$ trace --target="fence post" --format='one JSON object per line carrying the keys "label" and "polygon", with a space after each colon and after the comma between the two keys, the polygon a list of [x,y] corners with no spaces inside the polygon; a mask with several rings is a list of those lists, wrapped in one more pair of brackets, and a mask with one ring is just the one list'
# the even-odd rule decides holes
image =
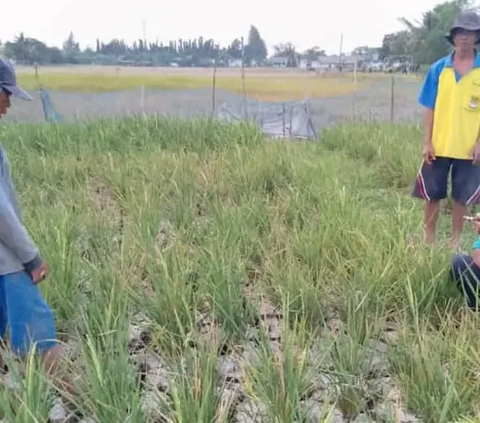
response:
{"label": "fence post", "polygon": [[393,74],[392,73],[391,82],[391,92],[390,111],[390,118],[391,122],[394,122],[395,116],[394,118],[395,100],[395,78]]}
{"label": "fence post", "polygon": [[353,75],[353,81],[354,87],[352,97],[352,120],[355,120],[356,116],[356,103],[357,83],[357,58],[355,54],[354,70]]}
{"label": "fence post", "polygon": [[247,121],[248,119],[248,114],[247,97],[245,79],[245,49],[244,40],[243,36],[241,37],[242,59],[241,72],[242,86],[244,101],[245,113],[245,117]]}
{"label": "fence post", "polygon": [[293,106],[294,105],[290,104],[290,114],[289,131],[289,138],[292,139],[292,132],[293,114]]}
{"label": "fence post", "polygon": [[37,85],[38,87],[39,83],[39,67],[38,63],[35,63],[34,67],[35,71],[35,77]]}
{"label": "fence post", "polygon": [[217,64],[217,60],[215,59],[214,67],[213,72],[212,91],[212,116],[216,115],[215,114],[215,110],[216,104],[215,105],[216,97],[216,80]]}
{"label": "fence post", "polygon": [[260,116],[260,127],[263,134],[263,110],[262,103],[261,101],[257,99],[259,112]]}

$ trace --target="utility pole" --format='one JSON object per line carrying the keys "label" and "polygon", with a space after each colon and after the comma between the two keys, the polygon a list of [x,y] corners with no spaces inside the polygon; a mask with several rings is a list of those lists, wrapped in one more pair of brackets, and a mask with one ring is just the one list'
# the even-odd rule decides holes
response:
{"label": "utility pole", "polygon": [[146,49],[146,42],[147,44],[146,37],[146,21],[144,18],[142,21],[142,32],[143,42]]}
{"label": "utility pole", "polygon": [[247,99],[246,89],[245,80],[245,49],[244,38],[242,35],[241,39],[242,59],[241,71],[242,87],[244,99],[245,115],[246,119],[248,120]]}
{"label": "utility pole", "polygon": [[341,73],[342,67],[342,57],[343,43],[343,39],[344,37],[342,33],[341,35],[340,41],[339,58],[339,62],[338,67],[339,65],[339,70]]}

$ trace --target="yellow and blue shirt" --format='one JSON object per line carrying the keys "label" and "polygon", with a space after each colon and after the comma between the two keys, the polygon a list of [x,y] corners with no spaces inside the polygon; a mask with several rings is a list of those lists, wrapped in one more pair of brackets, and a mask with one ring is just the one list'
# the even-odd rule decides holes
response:
{"label": "yellow and blue shirt", "polygon": [[453,68],[453,53],[433,63],[427,74],[419,98],[419,103],[425,107],[434,111],[434,122],[432,140],[434,150],[436,157],[445,157],[459,159],[471,159],[473,150],[480,131],[480,55],[476,54],[472,69],[466,74],[462,76]]}

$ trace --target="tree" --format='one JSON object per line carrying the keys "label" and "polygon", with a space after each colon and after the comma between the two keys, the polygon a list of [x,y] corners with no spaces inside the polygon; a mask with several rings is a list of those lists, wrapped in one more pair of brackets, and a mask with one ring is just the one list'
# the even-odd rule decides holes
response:
{"label": "tree", "polygon": [[258,30],[255,26],[251,25],[249,33],[248,42],[245,48],[245,60],[247,63],[251,63],[254,61],[258,63],[264,62],[266,58],[268,53],[266,45],[264,40],[262,39]]}
{"label": "tree", "polygon": [[352,55],[361,56],[367,57],[369,60],[373,60],[374,56],[375,56],[379,55],[380,49],[380,48],[365,46],[360,46],[356,48],[352,51]]}
{"label": "tree", "polygon": [[[96,40],[94,51],[87,46],[83,51],[71,31],[61,49],[50,47],[38,40],[26,37],[22,32],[12,41],[7,41],[4,48],[6,56],[22,63],[31,64],[36,63],[95,63],[109,65],[127,64],[136,65],[169,65],[175,63],[181,66],[212,66],[216,63],[218,67],[227,64],[229,59],[242,57],[242,48],[241,43],[238,39],[234,40],[229,47],[222,47],[213,40],[200,36],[194,39],[185,39],[171,40],[164,44],[158,41],[150,42],[143,40],[135,40],[130,46],[123,39],[113,39],[109,41]],[[266,55],[266,47],[257,30],[253,28],[250,35],[250,61],[263,61]]]}
{"label": "tree", "polygon": [[316,60],[320,57],[325,57],[326,55],[326,51],[317,46],[314,46],[304,51],[302,55],[305,59],[310,60]]}
{"label": "tree", "polygon": [[63,51],[68,54],[72,54],[79,53],[80,51],[79,43],[75,42],[75,39],[72,31],[70,33],[67,39],[63,44]]}
{"label": "tree", "polygon": [[409,31],[405,30],[394,33],[384,35],[382,46],[379,51],[380,57],[384,60],[390,57],[408,55],[411,51],[413,40],[412,35]]}
{"label": "tree", "polygon": [[408,56],[412,58],[413,62],[417,65],[431,63],[448,53],[450,47],[444,36],[448,33],[455,16],[461,11],[474,8],[472,0],[451,0],[437,5],[431,10],[424,13],[420,20],[412,21],[405,18],[399,18],[400,22],[405,26],[404,30],[394,33],[385,35],[380,53],[382,58],[397,56]]}
{"label": "tree", "polygon": [[450,28],[455,16],[461,11],[471,7],[471,2],[468,0],[454,0],[437,5],[434,9],[423,14],[421,21],[417,21],[415,24],[404,18],[399,19],[407,28],[411,36],[411,40],[410,51],[415,62],[420,63],[430,63],[447,54],[449,50],[449,46],[444,37]]}
{"label": "tree", "polygon": [[274,57],[284,57],[288,58],[287,67],[297,67],[297,62],[298,54],[294,45],[288,42],[289,43],[281,43],[274,46]]}
{"label": "tree", "polygon": [[240,40],[236,39],[234,40],[233,40],[231,44],[228,46],[227,51],[228,56],[233,59],[241,59],[242,57],[242,45]]}
{"label": "tree", "polygon": [[10,58],[13,58],[26,64],[45,63],[54,63],[54,60],[58,60],[58,49],[50,48],[44,43],[36,39],[25,37],[23,33],[20,33],[13,42],[6,42],[5,47],[5,55]]}

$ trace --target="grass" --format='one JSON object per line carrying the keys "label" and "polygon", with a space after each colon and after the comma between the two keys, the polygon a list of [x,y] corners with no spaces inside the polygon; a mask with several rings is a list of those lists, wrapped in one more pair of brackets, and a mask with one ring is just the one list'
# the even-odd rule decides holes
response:
{"label": "grass", "polygon": [[[121,74],[117,76],[99,73],[76,73],[70,72],[40,73],[39,82],[47,89],[68,92],[82,92],[99,93],[137,89],[142,86],[153,89],[166,90],[212,89],[213,69],[212,74],[192,75],[135,75]],[[355,87],[352,76],[338,77],[321,77],[306,71],[297,78],[279,75],[268,77],[252,74],[246,76],[246,91],[248,96],[255,99],[267,101],[298,100],[309,98],[326,97],[351,93]],[[243,88],[240,73],[234,76],[230,75],[218,76],[216,83],[216,88],[243,94]],[[34,74],[26,73],[19,73],[18,78],[20,84],[29,90],[38,88],[38,83]],[[358,80],[357,89],[362,89],[372,82],[372,78],[359,76]]]}
{"label": "grass", "polygon": [[[256,129],[247,125],[227,126],[207,120],[186,121],[155,118],[133,118],[75,125],[9,125],[0,127],[0,136],[9,155],[28,227],[53,272],[41,287],[55,311],[61,338],[71,346],[68,366],[75,375],[79,395],[73,410],[98,422],[232,422],[241,415],[259,415],[264,422],[332,421],[342,415],[347,422],[361,416],[375,421],[394,422],[407,411],[428,422],[479,421],[478,396],[480,392],[478,317],[464,308],[461,296],[449,281],[448,216],[442,216],[439,245],[430,250],[421,243],[421,205],[410,198],[410,187],[418,169],[422,130],[416,125],[350,124],[327,130],[319,143],[265,141]],[[46,421],[53,391],[32,360],[20,391],[1,390],[0,412],[8,422]],[[474,237],[467,228],[463,242],[468,249]],[[142,330],[132,347],[132,327]],[[146,359],[150,367],[138,366]]]}

